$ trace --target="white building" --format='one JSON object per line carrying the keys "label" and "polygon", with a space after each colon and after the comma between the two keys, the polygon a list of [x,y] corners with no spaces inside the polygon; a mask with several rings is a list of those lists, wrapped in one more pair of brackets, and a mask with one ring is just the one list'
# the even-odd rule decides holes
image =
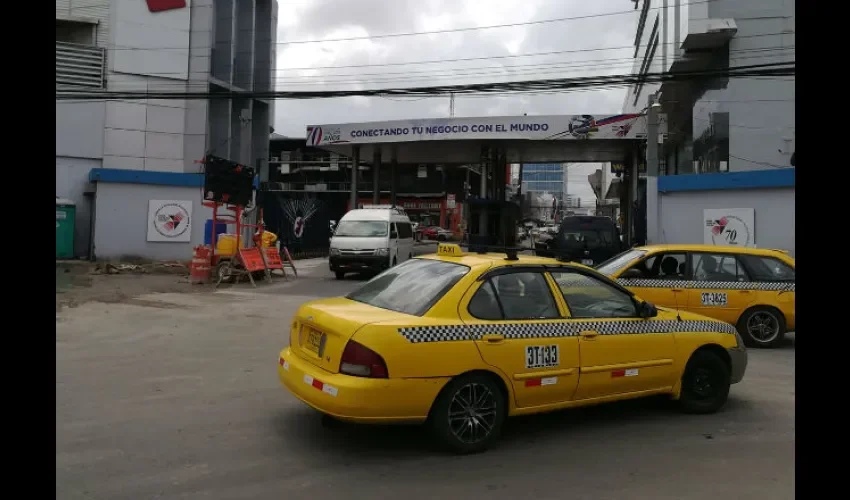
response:
{"label": "white building", "polygon": [[[189,259],[192,246],[202,243],[204,223],[211,211],[201,206],[201,161],[208,153],[258,168],[262,177],[267,171],[270,125],[273,121],[273,102],[256,99],[228,100],[178,100],[141,99],[120,101],[56,101],[56,196],[77,202],[75,255],[112,258],[130,255],[156,259]],[[228,90],[265,91],[273,89],[277,11],[277,0],[195,0],[160,2],[153,0],[56,0],[56,90],[81,89],[119,91],[205,91]],[[176,200],[191,210],[190,227],[174,240],[150,241],[149,200]]]}
{"label": "white building", "polygon": [[[646,185],[647,239],[650,243],[701,243],[706,240],[707,220],[727,212],[746,225],[750,245],[794,251],[795,177],[790,161],[795,149],[795,77],[735,78],[656,84],[637,84],[628,89],[624,104],[624,113],[646,111],[651,93],[658,95],[666,122],[660,130],[667,133],[659,148],[660,165],[658,177],[649,176]],[[795,61],[795,4],[786,0],[716,0],[708,2],[690,2],[686,0],[632,0],[639,15],[635,39],[634,73],[640,74],[670,71],[692,71]]]}

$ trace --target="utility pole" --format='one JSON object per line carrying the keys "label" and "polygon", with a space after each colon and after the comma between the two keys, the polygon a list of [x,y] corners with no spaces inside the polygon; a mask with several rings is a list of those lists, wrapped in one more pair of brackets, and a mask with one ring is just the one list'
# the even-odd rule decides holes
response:
{"label": "utility pole", "polygon": [[661,107],[656,94],[649,94],[648,99],[646,166],[647,170],[646,193],[647,202],[646,215],[646,244],[659,243],[659,205],[657,184],[659,172],[659,159],[658,155],[660,135],[659,124],[659,114]]}

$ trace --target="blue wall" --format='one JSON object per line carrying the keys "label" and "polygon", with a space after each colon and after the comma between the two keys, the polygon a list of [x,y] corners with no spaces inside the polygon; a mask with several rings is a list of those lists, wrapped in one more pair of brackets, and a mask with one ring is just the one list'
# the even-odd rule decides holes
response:
{"label": "blue wall", "polygon": [[658,191],[663,192],[750,189],[780,188],[795,187],[795,168],[776,168],[768,170],[756,170],[736,172],[689,175],[682,175],[662,176],[658,177]]}

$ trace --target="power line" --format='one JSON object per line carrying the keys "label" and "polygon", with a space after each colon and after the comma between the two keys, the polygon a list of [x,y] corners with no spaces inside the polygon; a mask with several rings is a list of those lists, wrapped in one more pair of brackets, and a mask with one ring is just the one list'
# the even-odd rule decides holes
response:
{"label": "power line", "polygon": [[[604,59],[550,63],[540,63],[523,65],[448,68],[440,70],[417,70],[394,72],[318,75],[307,75],[288,78],[284,77],[275,78],[272,83],[295,85],[324,85],[336,83],[345,84],[382,83],[396,81],[432,80],[436,78],[454,78],[460,76],[480,77],[485,76],[513,76],[525,74],[552,74],[567,70],[578,71],[593,68],[602,68],[615,69],[619,67],[633,67],[634,58],[610,58]],[[785,57],[793,57],[794,54],[775,54],[775,52],[793,51],[793,48],[763,48],[759,49],[748,49],[738,52],[757,55],[743,55],[730,58],[730,61]],[[193,85],[207,87],[210,82],[205,81],[195,84],[191,82],[174,82],[151,84],[161,88],[172,86],[182,88]],[[391,78],[370,78],[351,80],[325,78],[330,77],[347,78],[369,76],[378,77],[404,75]],[[112,84],[113,89],[119,85]]]}
{"label": "power line", "polygon": [[766,162],[757,161],[745,158],[740,157],[730,154],[729,153],[729,157],[753,164],[783,169],[788,168],[795,168],[789,165],[785,166]]}
{"label": "power line", "polygon": [[[514,23],[446,29],[426,31],[393,33],[340,38],[319,40],[296,40],[275,42],[275,45],[292,45],[345,42],[394,38],[468,32],[547,24],[616,16],[629,14],[634,15],[634,9],[620,11],[546,19]],[[114,51],[129,50],[189,50],[189,47],[165,47],[149,48],[115,47],[106,50]],[[736,0],[695,0],[688,2],[682,2],[683,6],[711,3],[727,2]],[[658,10],[664,8],[662,5],[658,7],[650,7],[650,10]],[[205,49],[213,47],[197,47],[197,49]]]}
{"label": "power line", "polygon": [[231,91],[177,92],[140,91],[63,91],[57,93],[57,100],[149,99],[226,99],[243,98],[266,99],[305,99],[356,96],[416,96],[455,93],[480,93],[507,92],[519,90],[547,90],[595,87],[616,84],[639,84],[712,78],[726,78],[750,76],[786,76],[795,74],[795,63],[791,61],[784,63],[780,63],[740,66],[719,70],[709,70],[705,71],[648,73],[641,75],[630,74],[489,83],[401,88],[369,89],[318,91],[276,91],[256,92]]}

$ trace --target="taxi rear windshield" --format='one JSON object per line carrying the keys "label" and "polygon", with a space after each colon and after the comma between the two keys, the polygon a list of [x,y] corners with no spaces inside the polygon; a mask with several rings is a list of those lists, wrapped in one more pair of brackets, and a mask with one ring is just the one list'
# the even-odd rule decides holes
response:
{"label": "taxi rear windshield", "polygon": [[377,276],[347,296],[348,299],[384,309],[421,317],[471,269],[459,264],[427,259],[411,259]]}

